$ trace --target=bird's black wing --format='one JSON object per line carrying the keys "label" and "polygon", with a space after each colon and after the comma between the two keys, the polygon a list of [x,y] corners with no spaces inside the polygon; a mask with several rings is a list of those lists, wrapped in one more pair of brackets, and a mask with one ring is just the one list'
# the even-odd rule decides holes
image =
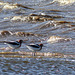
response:
{"label": "bird's black wing", "polygon": [[7,44],[18,45],[20,44],[17,42],[6,42]]}
{"label": "bird's black wing", "polygon": [[31,47],[39,48],[39,47],[38,43],[37,45],[27,45]]}

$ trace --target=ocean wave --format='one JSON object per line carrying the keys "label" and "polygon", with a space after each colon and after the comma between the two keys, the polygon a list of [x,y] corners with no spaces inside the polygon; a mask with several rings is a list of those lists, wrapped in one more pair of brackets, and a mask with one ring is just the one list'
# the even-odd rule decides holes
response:
{"label": "ocean wave", "polygon": [[54,0],[53,2],[57,1],[58,2],[59,2],[61,6],[73,3],[75,2],[75,0]]}

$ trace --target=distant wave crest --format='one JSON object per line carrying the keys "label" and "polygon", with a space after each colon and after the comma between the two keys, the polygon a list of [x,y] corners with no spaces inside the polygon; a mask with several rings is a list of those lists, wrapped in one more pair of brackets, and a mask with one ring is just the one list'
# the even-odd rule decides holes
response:
{"label": "distant wave crest", "polygon": [[52,1],[55,2],[56,1],[60,3],[60,5],[66,5],[72,3],[74,3],[75,1],[75,0],[56,0]]}

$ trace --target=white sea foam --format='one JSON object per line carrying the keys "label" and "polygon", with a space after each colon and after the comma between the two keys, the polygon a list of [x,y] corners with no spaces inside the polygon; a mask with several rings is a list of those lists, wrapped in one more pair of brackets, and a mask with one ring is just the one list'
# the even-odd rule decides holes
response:
{"label": "white sea foam", "polygon": [[59,1],[60,5],[64,5],[68,4],[73,3],[75,2],[75,0],[54,0],[53,2],[57,1],[58,3]]}

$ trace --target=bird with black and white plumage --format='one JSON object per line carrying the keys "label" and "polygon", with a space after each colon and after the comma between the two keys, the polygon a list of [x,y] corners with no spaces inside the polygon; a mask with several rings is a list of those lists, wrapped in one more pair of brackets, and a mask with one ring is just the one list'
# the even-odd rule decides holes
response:
{"label": "bird with black and white plumage", "polygon": [[23,40],[17,40],[19,41],[15,41],[5,42],[3,43],[6,44],[11,48],[13,49],[13,51],[18,48],[20,48],[23,42]]}
{"label": "bird with black and white plumage", "polygon": [[43,44],[37,44],[31,45],[33,44],[29,45],[26,45],[26,47],[30,50],[34,52],[34,57],[37,50],[38,51],[42,50]]}

